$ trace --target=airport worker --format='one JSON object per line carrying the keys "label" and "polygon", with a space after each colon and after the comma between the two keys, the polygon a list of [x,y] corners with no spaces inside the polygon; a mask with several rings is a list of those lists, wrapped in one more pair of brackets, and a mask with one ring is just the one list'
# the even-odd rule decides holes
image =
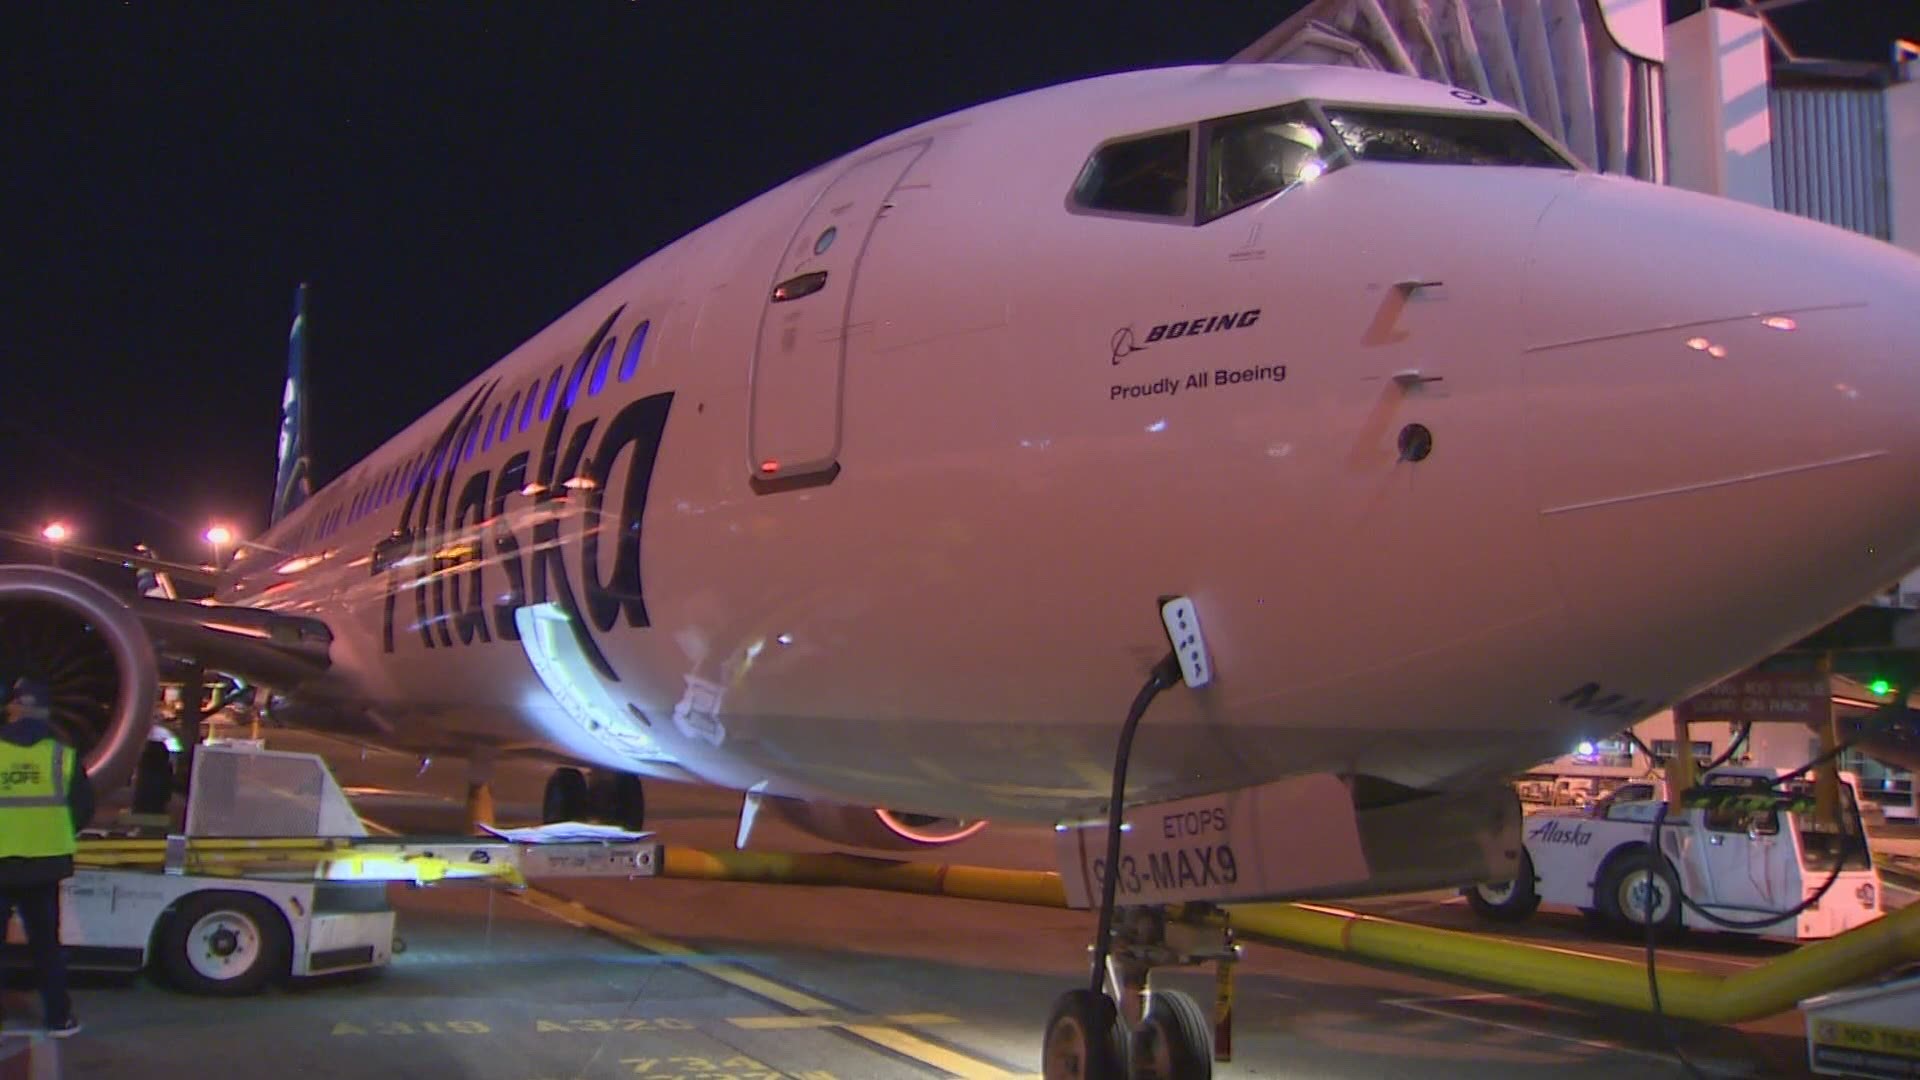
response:
{"label": "airport worker", "polygon": [[78,753],[62,741],[50,722],[51,698],[47,684],[26,676],[14,681],[5,707],[5,723],[0,725],[0,938],[17,908],[20,912],[43,1005],[42,1019],[51,1037],[64,1038],[80,1031],[67,989],[65,963],[59,936],[60,883],[73,874],[76,833],[91,820],[95,796]]}

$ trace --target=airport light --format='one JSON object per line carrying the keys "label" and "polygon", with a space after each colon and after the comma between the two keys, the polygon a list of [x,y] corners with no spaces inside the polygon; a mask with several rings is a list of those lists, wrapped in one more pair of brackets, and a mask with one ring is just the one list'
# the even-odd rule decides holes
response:
{"label": "airport light", "polygon": [[41,535],[48,545],[49,562],[58,565],[58,546],[72,537],[72,530],[63,522],[56,520],[45,525],[41,530]]}
{"label": "airport light", "polygon": [[204,534],[204,539],[211,545],[213,557],[213,564],[216,569],[220,566],[222,549],[233,541],[233,533],[227,526],[219,524],[214,524],[208,528]]}

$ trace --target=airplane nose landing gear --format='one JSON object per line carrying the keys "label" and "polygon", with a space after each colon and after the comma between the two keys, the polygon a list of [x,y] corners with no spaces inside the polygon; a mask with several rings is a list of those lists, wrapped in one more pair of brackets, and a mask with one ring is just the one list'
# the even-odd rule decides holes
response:
{"label": "airplane nose landing gear", "polygon": [[1174,918],[1165,906],[1129,907],[1118,911],[1101,992],[1078,988],[1057,998],[1045,1034],[1042,1069],[1047,1080],[1209,1080],[1215,1055],[1214,1029],[1201,1005],[1184,992],[1151,988],[1153,968],[1215,961],[1230,966],[1239,956],[1223,917],[1206,905],[1188,905]]}
{"label": "airplane nose landing gear", "polygon": [[1225,922],[1208,904],[1187,904],[1173,920],[1166,904],[1116,908],[1122,815],[1131,744],[1140,721],[1157,694],[1181,681],[1197,689],[1212,680],[1211,663],[1191,601],[1183,597],[1162,597],[1161,614],[1173,651],[1156,665],[1132,703],[1117,742],[1108,815],[1106,853],[1100,864],[1101,898],[1090,985],[1057,998],[1044,1038],[1043,1069],[1046,1080],[1168,1080],[1211,1080],[1214,1049],[1212,1034],[1198,1003],[1179,991],[1151,991],[1150,974],[1155,966],[1221,961],[1222,1046],[1229,1045],[1225,1019],[1231,995],[1228,971],[1238,953]]}

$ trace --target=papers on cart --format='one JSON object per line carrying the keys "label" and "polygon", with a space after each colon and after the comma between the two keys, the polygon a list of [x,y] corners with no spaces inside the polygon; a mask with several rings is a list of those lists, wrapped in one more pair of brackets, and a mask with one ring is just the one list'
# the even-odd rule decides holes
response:
{"label": "papers on cart", "polygon": [[540,826],[503,829],[484,824],[480,826],[491,834],[511,842],[532,844],[601,842],[618,843],[632,842],[647,837],[650,833],[630,831],[616,826],[579,822],[560,822]]}

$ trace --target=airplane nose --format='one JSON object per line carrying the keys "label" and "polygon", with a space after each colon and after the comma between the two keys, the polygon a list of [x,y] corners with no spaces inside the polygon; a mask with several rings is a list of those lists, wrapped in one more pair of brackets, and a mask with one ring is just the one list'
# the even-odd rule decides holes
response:
{"label": "airplane nose", "polygon": [[1920,303],[1920,260],[1885,243],[1827,226],[1715,198],[1618,179],[1589,177],[1561,195],[1539,220],[1525,290],[1526,455],[1545,543],[1579,648],[1643,635],[1654,695],[1670,696],[1776,649],[1920,564],[1920,371],[1912,324]]}

